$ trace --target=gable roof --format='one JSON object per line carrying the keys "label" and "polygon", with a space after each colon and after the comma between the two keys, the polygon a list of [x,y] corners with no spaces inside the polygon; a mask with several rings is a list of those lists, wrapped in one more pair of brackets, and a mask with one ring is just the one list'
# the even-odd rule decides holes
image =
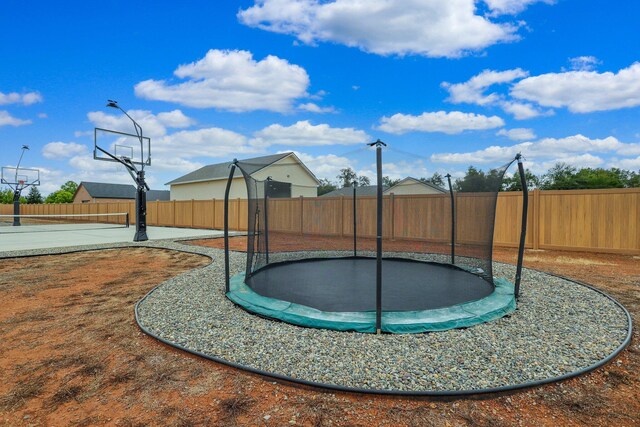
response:
{"label": "gable roof", "polygon": [[[134,185],[126,184],[119,184],[92,182],[88,182],[82,181],[78,186],[74,198],[81,186],[82,188],[83,186],[92,198],[125,199],[136,199],[136,188]],[[147,196],[147,200],[151,201],[160,200],[170,200],[170,191],[166,190],[150,190],[146,192]]]}
{"label": "gable roof", "polygon": [[92,198],[134,199],[135,199],[136,188],[132,185],[126,184],[114,184],[108,183],[88,182],[82,181],[78,187],[78,190],[82,185]]}
{"label": "gable roof", "polygon": [[[377,193],[377,185],[370,185],[368,186],[360,186],[356,187],[356,197],[361,196],[375,196]],[[334,190],[319,197],[330,197],[349,196],[353,196],[353,187],[345,187],[338,189]],[[389,188],[387,186],[383,186],[383,192]]]}
{"label": "gable roof", "polygon": [[[173,180],[164,185],[184,184],[189,183],[227,179],[229,175],[229,169],[233,162],[230,161],[222,163],[208,165]],[[314,174],[303,164],[293,152],[282,153],[246,159],[242,160],[238,160],[238,165],[246,172],[251,175],[287,157],[291,156],[295,158],[299,163],[310,175],[314,180],[318,181]],[[234,178],[242,177],[242,172],[237,168],[234,174]]]}
{"label": "gable roof", "polygon": [[408,177],[403,179],[393,186],[384,191],[388,193],[392,192],[394,188],[398,186],[406,183],[410,181],[412,183],[419,184],[437,191],[441,193],[447,193],[447,190],[437,185],[433,184],[429,182],[425,182],[412,177]]}

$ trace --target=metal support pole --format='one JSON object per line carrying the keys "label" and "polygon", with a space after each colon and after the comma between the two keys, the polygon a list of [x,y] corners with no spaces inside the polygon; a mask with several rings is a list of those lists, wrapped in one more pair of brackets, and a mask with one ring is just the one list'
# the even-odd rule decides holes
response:
{"label": "metal support pole", "polygon": [[528,188],[524,168],[522,162],[522,156],[520,153],[516,155],[522,188],[523,194],[522,217],[522,222],[517,265],[515,281],[515,289],[514,291],[516,299],[519,297],[520,289],[521,276],[525,246],[527,222],[528,204]]}
{"label": "metal support pole", "polygon": [[146,212],[146,191],[145,174],[144,170],[141,170],[137,172],[136,206],[136,231],[134,237],[134,241],[147,241],[148,239],[147,233]]}
{"label": "metal support pole", "polygon": [[237,160],[235,158],[230,169],[229,177],[227,183],[225,191],[224,202],[224,251],[225,273],[225,293],[228,293],[230,289],[230,278],[229,255],[229,206],[228,208],[229,201],[229,197],[230,189],[235,171],[236,167]]}
{"label": "metal support pole", "polygon": [[451,180],[451,175],[447,173],[446,177],[448,181],[451,203],[451,264],[455,266],[455,256],[456,234],[456,225],[455,202],[454,194]]}
{"label": "metal support pole", "polygon": [[353,247],[354,257],[357,256],[357,215],[356,188],[356,184],[354,180],[353,187]]}
{"label": "metal support pole", "polygon": [[16,189],[15,191],[14,189],[14,200],[13,198],[14,211],[13,226],[21,226],[20,219],[19,214],[20,216],[20,198],[21,194],[20,190]]}
{"label": "metal support pole", "polygon": [[376,252],[376,333],[381,333],[382,299],[382,216],[383,212],[382,205],[383,200],[382,195],[382,147],[387,145],[379,139],[375,142],[368,145],[376,147],[377,188],[377,224],[376,241],[377,245]]}
{"label": "metal support pole", "polygon": [[268,196],[270,185],[272,178],[268,177],[265,184],[264,193],[264,232],[265,254],[265,258],[266,264],[269,264],[269,245],[268,214]]}

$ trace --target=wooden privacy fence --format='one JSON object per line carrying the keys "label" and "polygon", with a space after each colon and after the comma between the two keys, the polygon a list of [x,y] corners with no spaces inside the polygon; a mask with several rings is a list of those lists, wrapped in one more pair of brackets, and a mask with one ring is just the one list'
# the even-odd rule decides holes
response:
{"label": "wooden privacy fence", "polygon": [[[636,254],[640,254],[640,188],[624,189],[541,191],[537,189],[529,193],[528,228],[526,243],[528,248]],[[280,232],[348,236],[353,234],[352,199],[348,197],[330,197],[269,199],[269,230]],[[450,217],[449,195],[390,195],[383,198],[383,234],[385,238],[447,242],[450,238],[449,223],[441,219]],[[218,229],[223,227],[223,199],[210,200],[164,201],[148,202],[147,225]],[[522,192],[503,192],[498,195],[494,236],[494,244],[498,246],[516,247],[519,241],[522,201]],[[68,214],[129,212],[131,222],[135,222],[135,202],[117,203],[22,205],[22,214]],[[456,199],[458,209],[457,232],[461,240],[473,241],[481,237],[483,220],[476,217],[482,213],[482,194],[458,193]],[[359,237],[375,237],[375,197],[357,197],[357,224]],[[243,231],[247,229],[248,200],[234,199],[230,201],[230,229]],[[0,214],[12,214],[12,205],[0,205]]]}

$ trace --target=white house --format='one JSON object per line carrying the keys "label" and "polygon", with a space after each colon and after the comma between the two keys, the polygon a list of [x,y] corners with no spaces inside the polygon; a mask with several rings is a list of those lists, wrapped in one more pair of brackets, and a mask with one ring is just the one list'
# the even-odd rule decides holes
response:
{"label": "white house", "polygon": [[[260,181],[270,178],[275,181],[290,183],[290,190],[286,187],[280,193],[279,197],[317,197],[317,188],[320,183],[315,176],[294,153],[289,152],[253,158],[239,160],[239,165],[253,178]],[[170,186],[170,194],[171,200],[223,199],[232,161],[221,163],[208,165],[171,181],[166,184]],[[230,198],[247,198],[247,190],[242,173],[237,167],[230,190]]]}

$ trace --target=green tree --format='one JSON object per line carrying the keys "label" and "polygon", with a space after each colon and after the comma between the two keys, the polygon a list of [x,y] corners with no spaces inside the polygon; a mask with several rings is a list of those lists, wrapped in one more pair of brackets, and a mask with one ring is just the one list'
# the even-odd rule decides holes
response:
{"label": "green tree", "polygon": [[544,174],[541,179],[540,188],[544,190],[576,189],[577,185],[575,178],[576,168],[562,162],[557,163]]}
{"label": "green tree", "polygon": [[337,189],[337,185],[325,178],[323,178],[318,181],[320,181],[320,185],[318,187],[318,196],[320,196],[324,194],[326,194]]}
{"label": "green tree", "polygon": [[74,195],[78,187],[78,184],[73,181],[67,181],[66,183],[61,186],[61,190],[71,193],[73,195]]}
{"label": "green tree", "polygon": [[[506,175],[503,180],[502,191],[522,191],[522,188],[520,176],[518,170],[511,175]],[[531,189],[539,187],[540,183],[539,177],[532,173],[529,169],[525,169],[525,176],[527,183],[527,187]]]}
{"label": "green tree", "polygon": [[49,204],[54,203],[72,203],[74,194],[64,190],[58,190],[48,195],[45,200],[45,203]]}
{"label": "green tree", "polygon": [[371,185],[370,180],[368,177],[364,176],[360,176],[358,177],[357,178],[357,185],[360,186],[367,186]]}
{"label": "green tree", "polygon": [[348,167],[349,168],[344,168],[340,170],[340,174],[335,177],[339,180],[338,181],[342,183],[342,187],[351,187],[353,184],[357,179],[357,175],[355,171]]}
{"label": "green tree", "polygon": [[391,179],[391,178],[387,176],[383,176],[382,180],[383,186],[392,187],[401,181],[399,180],[401,179]]}
{"label": "green tree", "polygon": [[445,183],[444,176],[437,172],[433,172],[435,173],[429,178],[422,177],[418,180],[425,183],[429,183],[443,188],[445,187]]}
{"label": "green tree", "polygon": [[[10,189],[8,189],[0,191],[0,204],[13,204],[14,195],[14,191]],[[20,203],[23,204],[27,203],[26,197],[22,196],[20,198]]]}
{"label": "green tree", "polygon": [[500,191],[502,184],[502,174],[497,170],[493,169],[486,173],[470,165],[466,174],[462,179],[456,179],[454,186],[454,190],[460,192],[487,192]]}
{"label": "green tree", "polygon": [[26,198],[26,203],[33,204],[39,204],[43,203],[43,198],[37,187],[33,186],[30,189],[28,194]]}

